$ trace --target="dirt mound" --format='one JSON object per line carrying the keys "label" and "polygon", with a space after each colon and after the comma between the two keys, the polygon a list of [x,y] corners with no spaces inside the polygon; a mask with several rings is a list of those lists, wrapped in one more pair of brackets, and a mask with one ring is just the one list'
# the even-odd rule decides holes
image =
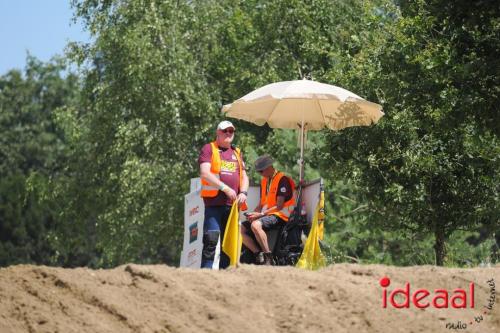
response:
{"label": "dirt mound", "polygon": [[[306,271],[288,267],[268,267],[246,266],[225,271],[192,270],[160,266],[125,265],[111,270],[67,269],[38,266],[16,266],[0,269],[0,332],[245,332],[444,332],[456,329],[472,332],[500,332],[500,306],[493,287],[500,279],[500,268],[453,269],[439,268],[429,266],[401,268],[378,265],[341,265],[334,265],[317,272]],[[431,303],[428,308],[418,309],[410,299],[409,308],[396,309],[390,303],[390,293],[397,288],[404,288],[406,282],[410,282],[410,294],[420,288],[428,289],[432,293],[421,301]],[[451,296],[448,309],[437,309],[431,304],[436,289],[446,289]],[[457,288],[465,289],[468,309],[451,308],[451,299]],[[387,288],[381,287],[380,280],[386,276],[392,280]],[[470,281],[474,283],[474,308],[471,307]],[[388,308],[383,308],[383,292],[388,291]],[[404,303],[406,297],[397,296],[398,305]],[[463,304],[455,298],[455,304]],[[443,299],[437,304],[445,304]]]}

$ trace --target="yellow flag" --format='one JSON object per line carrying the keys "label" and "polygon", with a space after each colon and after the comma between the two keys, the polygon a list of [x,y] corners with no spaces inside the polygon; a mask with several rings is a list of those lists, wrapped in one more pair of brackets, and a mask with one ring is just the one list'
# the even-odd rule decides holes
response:
{"label": "yellow flag", "polygon": [[242,244],[242,238],[240,234],[239,220],[239,216],[238,203],[235,201],[232,206],[225,230],[224,238],[222,244],[222,250],[229,256],[230,260],[230,266],[236,266],[239,262],[240,252]]}
{"label": "yellow flag", "polygon": [[326,262],[325,258],[321,251],[319,243],[318,217],[320,208],[320,203],[318,203],[313,219],[311,229],[301,256],[297,263],[296,267],[306,269],[315,270],[325,266]]}
{"label": "yellow flag", "polygon": [[325,215],[324,208],[325,210],[324,197],[324,192],[325,191],[321,190],[320,195],[319,205],[318,222],[318,238],[321,240],[325,239],[324,238],[324,223]]}

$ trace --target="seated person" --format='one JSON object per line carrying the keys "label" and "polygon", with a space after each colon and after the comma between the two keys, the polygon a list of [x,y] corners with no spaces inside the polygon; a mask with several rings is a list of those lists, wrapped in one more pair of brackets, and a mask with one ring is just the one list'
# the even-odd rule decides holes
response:
{"label": "seated person", "polygon": [[[258,158],[255,162],[255,169],[262,175],[260,197],[260,201],[254,212],[246,214],[248,220],[243,222],[241,230],[243,243],[246,247],[256,255],[257,264],[272,265],[272,253],[269,247],[266,232],[273,229],[279,229],[283,224],[287,222],[294,208],[295,202],[294,194],[295,184],[291,178],[273,168],[273,160],[269,155],[265,155]],[[248,232],[252,231],[257,241],[257,244]]]}

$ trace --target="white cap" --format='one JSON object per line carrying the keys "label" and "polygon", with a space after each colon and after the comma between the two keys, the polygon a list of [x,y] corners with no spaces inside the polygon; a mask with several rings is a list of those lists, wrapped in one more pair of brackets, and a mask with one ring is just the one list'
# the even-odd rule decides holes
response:
{"label": "white cap", "polygon": [[235,126],[230,122],[225,120],[225,121],[220,122],[217,127],[218,130],[224,130],[230,127],[235,128]]}

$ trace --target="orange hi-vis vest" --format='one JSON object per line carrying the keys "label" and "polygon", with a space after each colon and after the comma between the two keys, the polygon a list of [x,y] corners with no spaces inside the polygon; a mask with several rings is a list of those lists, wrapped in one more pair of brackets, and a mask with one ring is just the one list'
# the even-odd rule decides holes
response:
{"label": "orange hi-vis vest", "polygon": [[[262,178],[261,183],[261,195],[260,204],[263,211],[271,207],[277,206],[277,195],[279,183],[282,177],[286,177],[282,172],[278,172],[272,179],[269,187],[269,191],[266,193],[268,182],[268,178],[266,177]],[[293,194],[291,199],[285,202],[283,207],[280,211],[276,210],[276,211],[269,213],[275,215],[287,222],[294,208],[295,202],[295,185],[292,179],[288,177],[290,182]]]}
{"label": "orange hi-vis vest", "polygon": [[[220,154],[217,143],[215,141],[210,143],[212,151],[211,162],[211,168],[210,172],[220,180],[221,159]],[[201,197],[209,198],[217,196],[219,191],[219,187],[212,184],[202,178],[201,181],[202,185],[201,192]],[[239,148],[235,148],[235,155],[237,159],[239,166],[239,187],[240,189],[242,184],[243,178],[243,165]]]}

